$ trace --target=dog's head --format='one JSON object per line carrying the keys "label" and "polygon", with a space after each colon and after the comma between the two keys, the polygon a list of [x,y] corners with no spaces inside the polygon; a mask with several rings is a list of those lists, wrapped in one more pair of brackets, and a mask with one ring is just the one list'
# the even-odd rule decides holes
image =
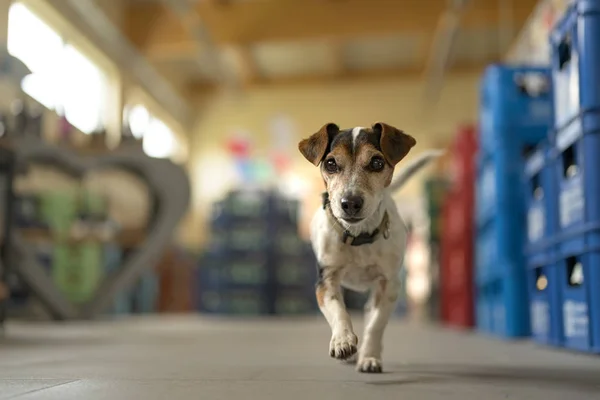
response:
{"label": "dog's head", "polygon": [[352,129],[342,130],[335,124],[331,123],[325,125],[317,132],[299,143],[299,149],[306,159],[316,166],[320,166],[321,171],[329,196],[332,211],[335,217],[350,225],[357,224],[371,216],[377,209],[383,198],[384,189],[391,183],[394,168],[408,153],[416,143],[415,139],[400,130],[380,122],[369,128],[356,127]]}

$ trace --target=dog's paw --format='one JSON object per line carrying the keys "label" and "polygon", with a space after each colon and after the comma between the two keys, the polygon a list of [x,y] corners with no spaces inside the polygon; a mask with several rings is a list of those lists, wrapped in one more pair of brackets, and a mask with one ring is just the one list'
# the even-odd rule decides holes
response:
{"label": "dog's paw", "polygon": [[347,360],[357,352],[357,347],[358,341],[357,337],[354,333],[346,331],[341,334],[334,334],[331,339],[329,348],[330,356],[337,359],[343,360]]}
{"label": "dog's paw", "polygon": [[370,357],[366,357],[359,360],[356,367],[357,371],[363,373],[382,373],[382,365],[381,360],[376,358]]}

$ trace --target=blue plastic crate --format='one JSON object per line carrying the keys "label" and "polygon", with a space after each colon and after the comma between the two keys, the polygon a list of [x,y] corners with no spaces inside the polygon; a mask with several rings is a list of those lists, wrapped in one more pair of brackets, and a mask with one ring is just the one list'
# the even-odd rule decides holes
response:
{"label": "blue plastic crate", "polygon": [[316,260],[312,252],[306,252],[302,255],[297,256],[275,255],[274,260],[274,279],[278,287],[308,287],[313,293],[317,275]]}
{"label": "blue plastic crate", "polygon": [[558,221],[557,182],[554,172],[554,160],[551,156],[552,146],[545,140],[525,159],[525,186],[524,193],[527,217],[527,227],[526,248],[525,252],[528,257],[543,258],[546,254],[546,250],[551,251],[558,229]]}
{"label": "blue plastic crate", "polygon": [[271,259],[269,254],[265,252],[210,252],[205,254],[201,261],[198,271],[198,287],[202,290],[206,289],[215,290],[237,289],[266,290],[273,282],[273,272]]}
{"label": "blue plastic crate", "polygon": [[197,285],[199,290],[207,289],[208,290],[217,290],[220,288],[221,280],[221,272],[220,267],[217,263],[209,262],[208,258],[204,258],[204,262],[201,262],[197,269]]}
{"label": "blue plastic crate", "polygon": [[265,251],[273,239],[268,222],[264,220],[240,221],[236,220],[232,220],[220,226],[213,228],[210,246],[215,251],[237,251],[241,252],[246,251]]}
{"label": "blue plastic crate", "polygon": [[560,250],[564,253],[575,253],[582,252],[588,246],[600,246],[600,125],[596,130],[584,131],[582,124],[582,119],[578,117],[565,128],[558,132],[555,139],[554,166],[554,175],[557,181],[558,195],[559,232],[558,237]]}
{"label": "blue plastic crate", "polygon": [[318,307],[314,290],[314,285],[310,288],[304,288],[304,290],[297,289],[291,290],[288,289],[284,290],[278,290],[273,307],[274,313],[280,315],[287,315],[310,314],[316,313],[318,311]]}
{"label": "blue plastic crate", "polygon": [[214,203],[211,215],[211,225],[214,229],[221,227],[227,228],[232,224],[248,222],[261,222],[267,226],[286,224],[296,226],[298,221],[299,201],[287,199],[272,191],[252,190],[231,191],[224,200]]}
{"label": "blue plastic crate", "polygon": [[589,247],[578,253],[564,252],[560,254],[561,258],[558,265],[560,282],[560,294],[563,324],[564,346],[573,349],[588,352],[600,353],[600,247]]}
{"label": "blue plastic crate", "polygon": [[206,290],[198,293],[198,311],[212,314],[235,315],[245,315],[250,316],[255,315],[264,315],[273,313],[273,302],[271,294],[255,290]]}
{"label": "blue plastic crate", "polygon": [[482,333],[491,335],[493,333],[492,320],[492,306],[490,285],[481,284],[476,286],[475,303],[475,324],[478,331]]}
{"label": "blue plastic crate", "polygon": [[537,342],[543,344],[557,346],[562,345],[562,304],[560,300],[561,291],[560,288],[560,270],[559,266],[556,262],[556,253],[547,249],[543,253],[535,255],[529,258],[527,273],[527,282],[529,294],[531,325],[531,331],[533,339]]}
{"label": "blue plastic crate", "polygon": [[476,311],[477,325],[479,330],[498,337],[509,338],[525,337],[530,335],[530,329],[528,301],[525,269],[515,271],[504,274],[482,285],[477,285],[477,298]]}
{"label": "blue plastic crate", "polygon": [[156,312],[159,293],[159,280],[157,274],[151,270],[145,272],[138,283],[133,294],[133,299],[135,306],[135,311],[138,313],[152,313]]}
{"label": "blue plastic crate", "polygon": [[476,184],[476,217],[475,246],[475,279],[480,285],[505,274],[525,267],[523,251],[524,249],[526,224],[522,185],[517,184],[521,181],[522,172],[517,169],[522,165],[518,158],[508,167],[508,157],[502,155],[499,149],[496,156],[484,164],[483,170]]}
{"label": "blue plastic crate", "polygon": [[480,94],[480,145],[482,150],[487,153],[493,153],[497,146],[501,146],[508,142],[535,144],[545,137],[552,121],[552,102],[550,69],[536,67],[492,65],[486,69],[481,83]]}
{"label": "blue plastic crate", "polygon": [[497,235],[494,223],[490,223],[481,229],[478,229],[475,239],[475,262],[474,266],[475,270],[475,281],[480,284],[483,284],[490,281],[498,273],[498,269],[494,264],[496,263],[498,251],[498,244]]}
{"label": "blue plastic crate", "polygon": [[560,129],[570,122],[574,117],[583,115],[583,123],[585,127],[591,125],[598,126],[600,122],[600,115],[594,112],[600,109],[600,56],[600,0],[575,0],[567,10],[562,18],[555,26],[550,37],[552,73],[553,77],[555,126]]}
{"label": "blue plastic crate", "polygon": [[477,175],[475,185],[475,218],[476,226],[481,227],[485,225],[500,212],[505,212],[517,213],[524,218],[524,187],[518,183],[523,181],[524,162],[523,157],[524,145],[516,141],[511,141],[502,146],[498,146],[493,154],[480,154],[477,167]]}
{"label": "blue plastic crate", "polygon": [[259,253],[235,254],[231,253],[225,256],[224,261],[220,266],[220,287],[233,288],[233,287],[242,288],[266,287],[272,283],[272,266],[267,253]]}

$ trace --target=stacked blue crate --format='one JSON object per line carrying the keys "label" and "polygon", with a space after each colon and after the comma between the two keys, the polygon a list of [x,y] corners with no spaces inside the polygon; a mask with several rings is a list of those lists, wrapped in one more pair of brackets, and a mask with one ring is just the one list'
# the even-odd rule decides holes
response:
{"label": "stacked blue crate", "polygon": [[552,71],[555,90],[554,104],[555,112],[555,132],[553,136],[554,164],[554,176],[557,181],[558,191],[557,201],[559,210],[558,261],[564,341],[565,347],[590,352],[600,352],[600,175],[600,67],[600,0],[578,0],[573,2],[551,33]]}
{"label": "stacked blue crate", "polygon": [[199,269],[199,288],[197,301],[200,311],[221,314],[248,314],[252,315],[308,312],[314,309],[314,282],[315,270],[312,249],[298,237],[297,202],[284,199],[271,192],[233,192],[222,202],[216,204],[213,214],[211,244],[204,256]]}
{"label": "stacked blue crate", "polygon": [[486,69],[481,86],[480,151],[477,168],[476,197],[476,241],[475,245],[476,315],[478,330],[504,337],[526,336],[530,333],[525,263],[523,253],[525,223],[524,188],[521,184],[524,170],[523,151],[528,147],[535,145],[547,135],[551,122],[552,111],[551,106],[549,70],[542,68],[493,65]]}
{"label": "stacked blue crate", "polygon": [[204,312],[220,314],[238,314],[255,315],[272,313],[269,306],[272,302],[273,291],[269,279],[268,244],[270,237],[269,223],[270,219],[269,205],[265,194],[257,191],[253,192],[232,192],[222,201],[216,203],[213,208],[211,224],[212,236],[210,246],[204,257],[199,269],[199,309]]}
{"label": "stacked blue crate", "polygon": [[[121,267],[123,260],[123,252],[119,245],[115,243],[107,243],[104,247],[104,265],[106,274],[110,274],[115,272]],[[117,293],[114,298],[108,312],[114,315],[127,315],[132,313],[132,296],[130,290],[125,290]]]}
{"label": "stacked blue crate", "polygon": [[312,312],[317,309],[314,287],[316,272],[316,259],[310,245],[299,238],[297,232],[297,227],[288,226],[280,233],[273,255],[274,276],[276,288],[276,293],[274,309],[276,314],[303,314]]}
{"label": "stacked blue crate", "polygon": [[136,313],[145,314],[155,313],[157,310],[157,305],[159,293],[159,278],[155,271],[151,269],[152,270],[145,271],[140,278],[133,292],[133,297],[134,309]]}
{"label": "stacked blue crate", "polygon": [[531,331],[534,340],[539,343],[558,346],[562,341],[562,319],[560,297],[560,271],[556,261],[555,235],[557,234],[558,222],[556,187],[556,181],[554,177],[554,164],[551,157],[552,147],[545,139],[526,159],[525,170],[525,193],[527,212],[527,237],[525,249],[525,254],[527,266],[527,283],[530,303]]}

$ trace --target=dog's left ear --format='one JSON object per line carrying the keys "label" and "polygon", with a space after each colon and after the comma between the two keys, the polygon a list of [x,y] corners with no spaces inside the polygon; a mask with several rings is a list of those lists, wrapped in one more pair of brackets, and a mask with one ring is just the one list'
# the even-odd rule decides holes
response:
{"label": "dog's left ear", "polygon": [[394,166],[406,156],[412,147],[416,145],[416,140],[411,136],[398,129],[384,123],[378,122],[371,126],[374,132],[379,135],[382,152],[388,163]]}
{"label": "dog's left ear", "polygon": [[298,146],[300,151],[306,159],[317,167],[325,155],[329,144],[333,137],[339,133],[339,127],[333,123],[327,123],[320,130],[312,135],[308,138],[301,141]]}

